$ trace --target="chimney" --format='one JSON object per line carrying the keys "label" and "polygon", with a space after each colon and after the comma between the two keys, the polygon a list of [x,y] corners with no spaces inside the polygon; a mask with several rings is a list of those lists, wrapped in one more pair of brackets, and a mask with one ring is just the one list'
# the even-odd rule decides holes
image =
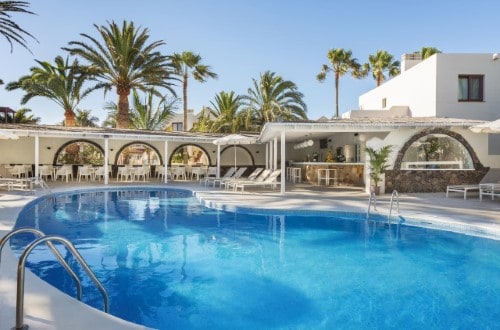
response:
{"label": "chimney", "polygon": [[401,60],[401,72],[402,72],[406,71],[422,61],[421,54],[418,52],[414,52],[416,53],[404,54],[402,55]]}

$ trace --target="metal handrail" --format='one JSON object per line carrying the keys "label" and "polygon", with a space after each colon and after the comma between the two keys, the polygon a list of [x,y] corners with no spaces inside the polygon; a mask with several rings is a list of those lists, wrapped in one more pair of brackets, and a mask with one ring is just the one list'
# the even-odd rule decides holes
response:
{"label": "metal handrail", "polygon": [[29,255],[35,247],[42,243],[56,241],[64,245],[72,254],[94,283],[103,296],[104,310],[107,314],[109,311],[109,301],[107,292],[78,251],[70,241],[62,237],[56,236],[44,236],[37,239],[28,245],[22,254],[19,261],[18,266],[17,291],[16,310],[16,324],[15,329],[21,329],[25,328],[23,324],[24,304],[24,290],[25,264]]}
{"label": "metal handrail", "polygon": [[[81,302],[82,294],[82,287],[81,282],[76,274],[64,259],[64,258],[61,254],[50,241],[47,241],[46,244],[58,260],[66,270],[75,282],[77,289],[77,299]],[[0,241],[0,266],[1,264],[1,258],[3,247],[7,243],[9,239],[18,234],[23,233],[31,233],[38,236],[38,237],[42,237],[47,236],[43,232],[37,229],[27,227],[23,227],[12,231],[5,235]]]}
{"label": "metal handrail", "polygon": [[368,220],[370,213],[371,206],[373,203],[373,208],[376,212],[377,211],[376,202],[376,196],[374,192],[373,191],[370,195],[369,199],[369,203],[367,211],[367,215],[366,217]]}
{"label": "metal handrail", "polygon": [[391,223],[391,219],[392,211],[393,207],[394,197],[396,197],[397,207],[397,212],[399,215],[399,195],[396,189],[392,193],[390,203],[390,208],[388,216],[388,221],[389,225]]}

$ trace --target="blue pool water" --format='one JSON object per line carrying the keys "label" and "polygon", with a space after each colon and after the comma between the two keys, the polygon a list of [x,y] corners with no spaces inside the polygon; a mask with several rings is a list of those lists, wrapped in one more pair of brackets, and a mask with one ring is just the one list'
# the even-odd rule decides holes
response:
{"label": "blue pool water", "polygon": [[[111,313],[124,319],[159,329],[384,329],[393,328],[426,329],[491,329],[497,327],[500,316],[500,247],[499,241],[413,227],[361,220],[352,220],[319,214],[309,215],[278,212],[263,215],[232,213],[205,208],[188,191],[131,189],[94,191],[44,198],[24,208],[15,227],[37,227],[46,233],[67,237],[74,243],[109,292]],[[35,249],[28,260],[30,269],[48,282],[73,296],[76,290],[73,282],[44,247]],[[87,278],[84,282],[84,302],[102,310],[102,297]],[[12,247],[18,250],[32,239],[29,235],[12,239]],[[68,256],[69,264],[77,264]]]}

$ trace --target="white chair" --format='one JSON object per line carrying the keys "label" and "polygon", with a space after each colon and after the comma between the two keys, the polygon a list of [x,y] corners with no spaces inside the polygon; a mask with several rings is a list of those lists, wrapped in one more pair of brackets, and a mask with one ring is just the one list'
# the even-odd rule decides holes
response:
{"label": "white chair", "polygon": [[126,166],[122,167],[119,167],[118,169],[117,176],[117,180],[125,181],[132,180],[133,178],[133,171],[130,167]]}
{"label": "white chair", "polygon": [[172,175],[173,179],[178,180],[179,180],[179,177],[185,180],[187,179],[185,167],[181,166],[177,166],[177,167],[172,168]]}
{"label": "white chair", "polygon": [[59,177],[63,178],[63,176],[66,180],[67,183],[70,177],[72,181],[73,179],[73,174],[72,165],[64,165],[56,171],[56,181]]}
{"label": "white chair", "polygon": [[101,179],[101,177],[104,181],[106,172],[105,174],[104,166],[100,166],[96,168],[95,167],[94,174],[94,180],[97,179],[100,183]]}
{"label": "white chair", "polygon": [[41,165],[43,166],[39,166],[39,176],[46,181],[48,181],[49,176],[52,180],[53,182],[55,179],[54,170],[52,166],[50,165]]}
{"label": "white chair", "polygon": [[147,181],[146,180],[148,177],[149,168],[147,166],[143,166],[134,169],[133,178],[134,182],[142,177],[143,181]]}
{"label": "white chair", "polygon": [[12,176],[19,178],[23,177],[27,177],[26,169],[25,165],[14,165],[14,167],[10,168],[9,171]]}
{"label": "white chair", "polygon": [[196,176],[196,180],[200,180],[202,176],[205,177],[206,175],[206,169],[200,166],[201,167],[193,167],[191,171],[191,180],[194,180],[195,178],[194,177]]}
{"label": "white chair", "polygon": [[93,180],[93,176],[94,172],[92,168],[88,166],[79,166],[78,169],[77,178],[78,176],[78,181],[80,182],[82,178],[85,178],[90,181],[91,180]]}
{"label": "white chair", "polygon": [[160,179],[163,178],[164,174],[164,165],[157,165],[155,168],[155,174],[156,178]]}

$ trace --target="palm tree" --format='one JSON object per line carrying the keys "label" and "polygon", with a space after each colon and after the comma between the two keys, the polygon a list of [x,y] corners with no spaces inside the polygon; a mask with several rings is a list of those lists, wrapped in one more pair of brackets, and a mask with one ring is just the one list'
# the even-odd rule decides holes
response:
{"label": "palm tree", "polygon": [[382,82],[386,80],[385,72],[387,72],[389,77],[394,77],[400,73],[400,61],[395,61],[393,56],[384,50],[379,50],[375,55],[369,55],[369,66],[373,76],[376,81],[376,87],[380,86]]}
{"label": "palm tree", "polygon": [[55,102],[64,109],[65,123],[66,126],[75,126],[75,110],[80,101],[90,93],[91,89],[82,90],[85,79],[85,75],[80,72],[78,62],[76,58],[70,66],[67,57],[65,61],[60,55],[55,58],[55,66],[49,63],[36,60],[40,67],[34,67],[30,68],[31,74],[22,77],[17,81],[7,84],[6,89],[10,91],[18,89],[22,89],[26,93],[21,100],[21,104],[25,104],[34,97],[38,96],[47,98]]}
{"label": "palm tree", "polygon": [[215,102],[211,102],[213,109],[210,110],[215,119],[211,128],[211,132],[222,133],[237,133],[240,129],[239,111],[242,104],[242,96],[235,95],[234,91],[228,92],[222,91],[215,96]]}
{"label": "palm tree", "polygon": [[25,1],[0,1],[0,34],[9,42],[12,54],[13,48],[13,43],[17,43],[22,46],[29,51],[25,37],[26,36],[30,37],[37,41],[35,37],[21,27],[11,19],[13,17],[8,12],[14,12],[21,13],[30,14],[34,15],[34,13],[26,9],[29,7],[29,3]]}
{"label": "palm tree", "polygon": [[212,119],[211,113],[211,109],[207,108],[208,107],[203,107],[201,112],[198,118],[197,122],[194,123],[192,128],[191,131],[194,132],[202,132],[204,133],[211,132],[212,126],[214,122]]}
{"label": "palm tree", "polygon": [[[161,97],[159,103],[154,107],[154,98],[158,93],[154,90],[148,91],[144,100],[142,100],[137,91],[133,89],[133,105],[130,109],[129,114],[129,128],[152,130],[165,130],[168,123],[174,114],[177,105],[178,99],[167,100],[167,96]],[[116,127],[116,116],[117,104],[113,102],[109,102],[105,105],[105,109],[109,111],[108,117],[102,125],[106,127]]]}
{"label": "palm tree", "polygon": [[277,76],[274,72],[267,71],[260,76],[260,81],[253,79],[254,87],[248,89],[248,95],[242,96],[247,108],[242,115],[252,118],[252,124],[261,126],[267,122],[286,121],[295,121],[307,119],[307,107],[303,100],[303,94],[299,92],[297,86],[292,81],[284,80],[281,76]]}
{"label": "palm tree", "polygon": [[346,74],[350,72],[352,77],[357,78],[361,78],[365,76],[368,72],[361,69],[361,65],[358,63],[357,59],[352,57],[352,50],[345,50],[341,48],[337,48],[335,49],[330,49],[327,54],[327,57],[331,65],[323,64],[321,71],[317,76],[317,80],[320,82],[324,81],[328,72],[333,72],[335,83],[335,101],[336,99],[335,117],[338,118],[339,116],[339,105],[338,101],[339,83],[340,78]]}
{"label": "palm tree", "polygon": [[41,117],[36,117],[35,118],[33,114],[27,114],[32,111],[31,109],[27,108],[21,108],[15,112],[15,114],[13,118],[13,123],[30,124],[37,124],[41,121]]}
{"label": "palm tree", "polygon": [[165,44],[162,40],[147,44],[149,37],[149,29],[136,29],[133,22],[124,21],[122,27],[113,22],[109,23],[109,26],[102,26],[94,25],[102,38],[102,42],[86,34],[81,34],[89,43],[77,41],[72,41],[68,44],[73,47],[63,49],[86,60],[90,64],[85,68],[92,78],[98,82],[94,89],[104,88],[105,93],[115,87],[118,95],[118,102],[116,118],[118,128],[129,128],[129,104],[128,97],[132,89],[147,91],[155,87],[164,87],[174,95],[171,81],[176,79],[170,76],[173,72],[172,64],[167,56],[162,55],[157,49]]}
{"label": "palm tree", "polygon": [[187,124],[187,113],[188,107],[187,100],[188,102],[187,94],[188,82],[188,78],[190,71],[194,79],[200,82],[205,82],[207,78],[217,78],[217,74],[211,71],[210,66],[204,65],[200,63],[202,59],[201,56],[189,51],[185,51],[180,54],[175,52],[172,57],[172,61],[175,68],[175,73],[182,76],[183,90],[183,125],[184,131],[188,131]]}
{"label": "palm tree", "polygon": [[98,127],[97,121],[98,123],[99,119],[99,118],[91,115],[91,110],[83,110],[77,109],[76,112],[75,123],[76,121],[76,126],[83,127]]}
{"label": "palm tree", "polygon": [[134,106],[131,108],[130,115],[130,128],[152,130],[165,130],[168,123],[174,114],[178,100],[174,99],[169,101],[166,96],[161,97],[157,105],[154,107],[154,97],[156,93],[154,90],[147,93],[145,100],[141,100],[136,90],[133,90],[133,102]]}
{"label": "palm tree", "polygon": [[441,51],[434,47],[422,47],[419,53],[420,53],[422,60],[423,60],[437,53],[441,53]]}

